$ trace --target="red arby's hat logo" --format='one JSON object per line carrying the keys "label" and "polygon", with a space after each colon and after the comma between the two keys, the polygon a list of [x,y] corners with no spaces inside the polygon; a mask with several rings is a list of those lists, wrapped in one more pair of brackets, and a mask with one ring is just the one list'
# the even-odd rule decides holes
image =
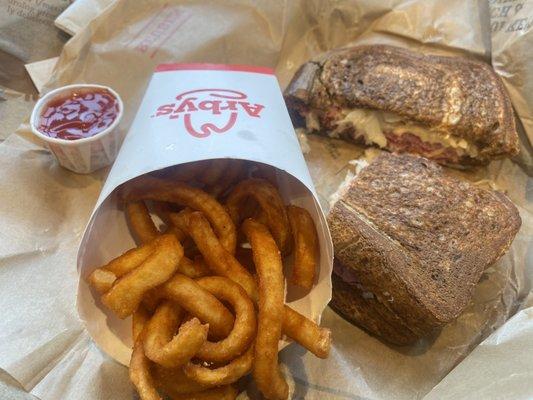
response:
{"label": "red arby's hat logo", "polygon": [[[199,138],[204,138],[209,136],[213,133],[221,134],[230,130],[235,124],[238,118],[261,118],[261,113],[265,107],[264,105],[250,102],[246,94],[237,90],[223,89],[197,89],[178,94],[175,98],[177,102],[159,106],[152,117],[158,117],[165,116],[171,119],[182,120],[185,128],[190,135]],[[205,122],[208,117],[210,122]]]}

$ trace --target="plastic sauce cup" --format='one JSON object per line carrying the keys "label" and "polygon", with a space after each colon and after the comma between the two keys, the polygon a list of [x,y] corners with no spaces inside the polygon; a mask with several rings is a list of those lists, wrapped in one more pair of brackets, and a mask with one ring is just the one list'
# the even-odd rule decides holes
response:
{"label": "plastic sauce cup", "polygon": [[[119,124],[123,114],[123,103],[119,95],[110,87],[94,84],[74,84],[61,87],[51,91],[38,100],[32,112],[30,119],[31,130],[38,138],[44,142],[57,159],[61,166],[74,172],[86,174],[112,164],[116,157],[122,140],[122,136],[119,129]],[[109,126],[92,136],[73,139],[63,139],[49,136],[39,130],[41,115],[48,105],[58,99],[68,97],[77,92],[91,92],[91,88],[96,91],[107,90],[115,99],[118,105],[118,112],[114,120]]]}

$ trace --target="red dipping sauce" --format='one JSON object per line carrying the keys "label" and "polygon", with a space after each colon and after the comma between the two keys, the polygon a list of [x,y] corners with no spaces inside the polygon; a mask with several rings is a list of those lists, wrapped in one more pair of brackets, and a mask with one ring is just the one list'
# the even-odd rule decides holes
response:
{"label": "red dipping sauce", "polygon": [[80,89],[67,95],[63,95],[50,101],[44,106],[39,119],[38,130],[48,137],[73,140],[91,137],[101,132],[110,126],[116,119],[120,111],[118,102],[114,95],[106,89],[91,88],[86,90]]}

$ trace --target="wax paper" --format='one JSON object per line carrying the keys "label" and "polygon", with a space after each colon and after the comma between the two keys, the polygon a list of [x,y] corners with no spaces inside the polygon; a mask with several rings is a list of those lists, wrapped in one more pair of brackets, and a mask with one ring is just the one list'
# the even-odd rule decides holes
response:
{"label": "wax paper", "polygon": [[[299,65],[319,52],[350,43],[392,43],[426,52],[465,55],[490,62],[493,58],[490,11],[486,1],[293,1],[155,1],[119,0],[70,40],[65,47],[47,89],[73,82],[93,82],[113,86],[125,101],[124,128],[131,123],[154,66],[163,62],[205,62],[250,64],[274,67],[281,85],[285,86]],[[60,168],[48,152],[32,139],[25,124],[0,146],[0,217],[0,305],[4,311],[0,324],[0,366],[21,384],[11,386],[8,396],[14,399],[26,392],[41,399],[120,400],[135,398],[126,369],[103,354],[92,341],[75,311],[78,276],[75,257],[82,233],[107,171],[85,176],[76,175]],[[524,399],[532,397],[533,345],[533,317],[530,284],[532,276],[532,181],[521,168],[528,166],[523,160],[503,160],[467,173],[456,173],[478,184],[505,190],[518,207],[524,223],[509,252],[483,275],[469,307],[455,322],[446,326],[438,337],[407,348],[394,348],[386,345],[326,309],[321,322],[332,329],[334,343],[329,360],[318,360],[295,344],[281,351],[282,368],[289,382],[293,399]],[[358,161],[376,153],[335,140],[312,136],[302,138],[302,148],[323,207]],[[497,69],[503,75],[518,63],[524,67],[511,73],[526,80],[532,69],[528,51],[508,51]],[[516,31],[497,51],[504,54],[507,44],[524,40],[528,32]],[[510,89],[511,99],[521,118],[530,118],[529,112],[519,112],[520,98]],[[239,399],[259,398],[251,383]]]}

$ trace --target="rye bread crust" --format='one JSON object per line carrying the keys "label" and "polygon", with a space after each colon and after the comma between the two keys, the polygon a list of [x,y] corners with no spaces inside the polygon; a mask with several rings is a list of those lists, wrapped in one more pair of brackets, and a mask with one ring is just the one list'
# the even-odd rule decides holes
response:
{"label": "rye bread crust", "polygon": [[479,153],[475,159],[468,158],[471,163],[486,163],[492,159],[516,155],[519,151],[519,147],[512,106],[501,80],[488,64],[461,57],[447,57],[423,54],[388,45],[369,45],[333,50],[300,67],[285,92],[285,97],[293,122],[298,126],[303,125],[302,110],[315,109],[323,113],[334,108],[364,108],[392,112],[428,128],[435,128],[467,140],[478,147]]}
{"label": "rye bread crust", "polygon": [[422,268],[419,260],[381,232],[369,221],[341,200],[333,208],[328,217],[328,221],[334,245],[335,257],[344,268],[350,268],[357,271],[357,278],[366,289],[373,293],[379,303],[386,306],[390,312],[400,316],[403,321],[419,336],[423,336],[441,325],[438,317],[427,308],[424,303],[410,292],[410,288],[404,281],[403,276],[396,271],[417,270]]}
{"label": "rye bread crust", "polygon": [[392,344],[403,346],[413,344],[419,339],[399,317],[386,308],[374,297],[365,296],[363,292],[356,286],[347,284],[334,273],[332,276],[332,282],[333,288],[332,299],[329,304],[332,309],[348,321],[357,325],[369,332]]}
{"label": "rye bread crust", "polygon": [[373,292],[379,302],[387,307],[404,321],[414,333],[421,336],[454,319],[461,313],[471,299],[472,293],[484,270],[506,252],[520,227],[521,221],[517,209],[503,193],[485,190],[447,175],[440,166],[422,157],[383,153],[351,182],[346,191],[334,205],[328,217],[336,258],[345,267],[353,270],[364,287]]}

